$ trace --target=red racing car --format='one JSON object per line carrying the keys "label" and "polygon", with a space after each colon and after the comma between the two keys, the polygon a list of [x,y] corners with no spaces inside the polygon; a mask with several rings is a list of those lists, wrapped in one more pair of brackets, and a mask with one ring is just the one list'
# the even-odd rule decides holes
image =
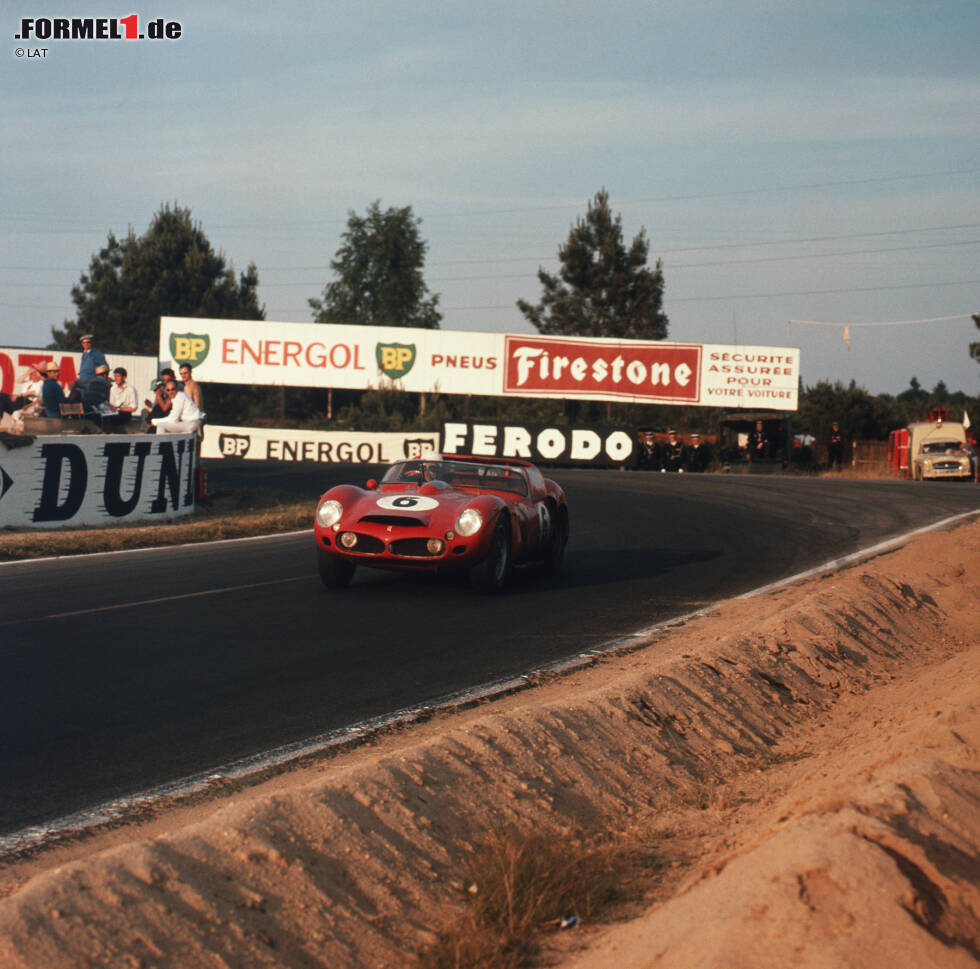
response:
{"label": "red racing car", "polygon": [[512,566],[539,561],[551,572],[560,567],[568,537],[568,514],[564,490],[527,461],[444,455],[393,463],[381,481],[368,480],[366,490],[350,484],[333,487],[320,498],[315,513],[315,538],[321,579],[329,589],[346,588],[358,564],[387,569],[434,571],[466,568],[473,586],[482,593],[497,593],[505,586]]}

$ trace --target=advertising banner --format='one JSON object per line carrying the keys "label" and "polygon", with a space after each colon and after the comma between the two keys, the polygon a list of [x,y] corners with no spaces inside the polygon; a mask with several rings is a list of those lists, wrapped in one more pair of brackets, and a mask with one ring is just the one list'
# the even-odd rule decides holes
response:
{"label": "advertising banner", "polygon": [[380,433],[253,428],[205,425],[201,456],[206,459],[235,458],[250,460],[272,460],[288,462],[312,462],[336,464],[388,463],[403,458],[417,457],[428,451],[438,451],[440,443],[439,432]]}
{"label": "advertising banner", "polygon": [[367,389],[388,386],[407,391],[496,396],[551,397],[681,405],[768,408],[791,411],[797,408],[800,352],[795,348],[756,347],[522,335],[408,328],[196,319],[165,317],[161,319],[160,366],[193,365],[197,380],[245,384]]}
{"label": "advertising banner", "polygon": [[[16,383],[31,365],[43,365],[52,359],[60,365],[59,381],[66,393],[76,378],[81,352],[30,348],[0,347],[0,392],[14,395]],[[119,365],[127,370],[127,383],[136,389],[140,407],[149,393],[151,383],[158,375],[156,358],[148,355],[114,354],[105,351],[110,372]]]}
{"label": "advertising banner", "polygon": [[138,520],[160,521],[191,513],[195,505],[196,435],[69,435],[36,437],[0,435],[0,526],[45,529],[86,526],[105,526]]}
{"label": "advertising banner", "polygon": [[554,426],[514,423],[444,422],[442,448],[444,453],[529,460],[537,464],[617,466],[631,463],[635,443],[633,434],[621,428],[573,426]]}

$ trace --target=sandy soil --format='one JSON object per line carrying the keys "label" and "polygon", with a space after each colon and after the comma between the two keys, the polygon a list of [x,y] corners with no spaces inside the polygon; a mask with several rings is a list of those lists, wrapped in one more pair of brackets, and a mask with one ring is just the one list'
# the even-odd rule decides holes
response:
{"label": "sandy soil", "polygon": [[229,797],[172,810],[4,865],[0,872],[0,967],[341,967],[403,966],[467,900],[467,864],[489,823],[507,820],[555,830],[577,823],[658,833],[667,865],[623,921],[550,934],[541,960],[568,969],[831,967],[963,967],[980,965],[980,648],[976,631],[980,592],[980,523],[969,524],[845,570],[751,599],[729,602],[637,649],[499,701],[431,720]]}

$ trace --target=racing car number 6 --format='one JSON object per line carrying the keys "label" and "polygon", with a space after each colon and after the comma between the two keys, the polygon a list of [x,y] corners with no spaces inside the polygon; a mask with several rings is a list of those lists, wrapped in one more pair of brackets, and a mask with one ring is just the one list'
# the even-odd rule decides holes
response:
{"label": "racing car number 6", "polygon": [[377,506],[387,510],[431,510],[438,507],[438,502],[434,499],[427,496],[399,494],[401,495],[387,495],[377,499]]}

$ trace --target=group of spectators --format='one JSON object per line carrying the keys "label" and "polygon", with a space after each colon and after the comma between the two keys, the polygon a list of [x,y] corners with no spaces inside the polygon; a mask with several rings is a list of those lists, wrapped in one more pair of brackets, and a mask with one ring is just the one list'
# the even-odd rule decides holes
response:
{"label": "group of spectators", "polygon": [[54,360],[29,368],[18,380],[18,394],[0,394],[0,415],[8,414],[15,423],[25,417],[61,417],[63,404],[81,404],[83,413],[99,419],[104,429],[117,430],[125,427],[139,415],[141,419],[140,430],[147,433],[185,433],[198,431],[204,416],[200,385],[193,379],[191,366],[180,364],[180,383],[171,368],[163,369],[151,388],[154,396],[145,400],[141,412],[136,389],[129,384],[127,370],[121,366],[114,368],[110,379],[108,363],[102,350],[95,347],[93,334],[85,334],[80,339],[82,351],[77,378],[65,395],[60,379],[60,367]]}
{"label": "group of spectators", "polygon": [[711,445],[702,441],[700,433],[690,434],[689,443],[684,443],[679,437],[675,429],[668,430],[666,442],[658,442],[653,429],[643,429],[639,433],[636,451],[635,467],[639,470],[666,472],[704,472],[712,461]]}
{"label": "group of spectators", "polygon": [[146,399],[142,417],[141,429],[147,433],[186,433],[199,431],[203,415],[201,387],[193,378],[191,365],[181,364],[179,368],[180,383],[171,368],[164,368],[153,388],[154,398]]}

